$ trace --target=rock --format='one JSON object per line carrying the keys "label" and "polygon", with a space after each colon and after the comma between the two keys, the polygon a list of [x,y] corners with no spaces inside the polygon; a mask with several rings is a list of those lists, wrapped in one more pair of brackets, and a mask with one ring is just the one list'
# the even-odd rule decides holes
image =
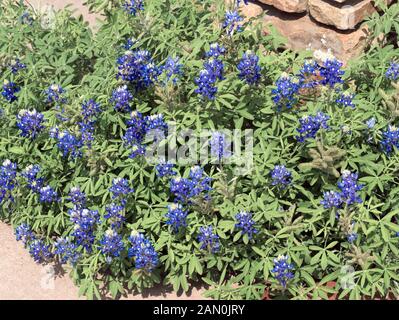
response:
{"label": "rock", "polygon": [[271,5],[280,10],[285,12],[294,13],[299,13],[306,12],[308,7],[308,0],[258,0],[262,3],[269,5]]}
{"label": "rock", "polygon": [[260,15],[264,13],[263,9],[260,5],[253,3],[248,3],[248,5],[243,5],[240,7],[240,11],[241,15],[247,18],[251,18],[259,16]]}
{"label": "rock", "polygon": [[310,15],[316,20],[324,24],[336,27],[341,30],[346,30],[353,29],[368,16],[372,14],[375,10],[371,0],[365,0],[347,1],[342,4],[320,0],[309,0],[308,6]]}
{"label": "rock", "polygon": [[288,15],[270,6],[263,6],[267,12],[263,18],[264,28],[266,34],[268,29],[267,25],[271,24],[276,28],[279,33],[287,39],[287,48],[298,51],[305,50],[311,50],[331,51],[331,53],[346,64],[348,60],[357,56],[362,52],[366,45],[366,40],[368,33],[367,27],[363,27],[354,31],[340,31],[328,28],[314,21],[307,15],[302,15],[298,14],[292,15]]}

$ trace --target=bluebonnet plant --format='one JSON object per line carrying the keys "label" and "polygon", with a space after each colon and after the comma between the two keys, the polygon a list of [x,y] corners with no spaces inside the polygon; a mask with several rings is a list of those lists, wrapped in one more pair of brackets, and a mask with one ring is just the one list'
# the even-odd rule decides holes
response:
{"label": "bluebonnet plant", "polygon": [[49,133],[54,136],[57,140],[57,146],[62,153],[64,157],[69,157],[69,156],[73,159],[75,159],[82,156],[82,152],[81,149],[83,145],[83,143],[81,139],[79,139],[69,132],[70,131],[65,130],[61,132],[57,132],[55,129],[55,133]]}
{"label": "bluebonnet plant", "polygon": [[11,81],[5,80],[3,86],[2,96],[9,102],[11,103],[17,100],[17,96],[15,94],[19,92],[20,90],[20,89],[15,83]]}
{"label": "bluebonnet plant", "polygon": [[319,72],[320,75],[322,79],[320,81],[321,84],[330,86],[331,88],[335,86],[337,84],[343,83],[342,77],[345,73],[341,68],[343,64],[343,63],[334,58],[327,58],[320,67]]}
{"label": "bluebonnet plant", "polygon": [[118,69],[117,78],[132,83],[137,91],[147,88],[153,85],[158,78],[162,70],[156,66],[150,54],[147,50],[137,50],[135,51],[128,51],[123,55],[117,59]]}
{"label": "bluebonnet plant", "polygon": [[11,71],[13,74],[17,74],[18,72],[19,71],[26,68],[26,65],[19,60],[21,59],[16,59],[12,61],[11,61],[9,65],[9,67]]}
{"label": "bluebonnet plant", "polygon": [[398,79],[399,79],[399,63],[395,62],[392,61],[385,74],[386,78],[390,80],[395,81]]}
{"label": "bluebonnet plant", "polygon": [[9,160],[7,158],[2,164],[0,168],[0,201],[1,203],[4,199],[8,199],[13,200],[13,197],[11,193],[14,188],[15,188],[16,182],[16,173],[17,165]]}
{"label": "bluebonnet plant", "polygon": [[118,177],[113,179],[112,184],[109,190],[112,194],[112,199],[119,199],[123,205],[126,203],[126,199],[129,194],[134,192],[134,189],[129,186],[129,183],[127,179],[122,178]]}
{"label": "bluebonnet plant", "polygon": [[397,127],[390,125],[387,130],[382,133],[382,139],[380,143],[382,149],[385,153],[389,155],[390,154],[395,150],[399,148],[399,130]]}
{"label": "bluebonnet plant", "polygon": [[239,23],[244,20],[243,19],[236,10],[232,11],[227,10],[225,14],[224,21],[222,25],[222,27],[227,30],[226,31],[229,36],[232,36],[235,31],[237,32],[241,32],[242,30],[242,25]]}
{"label": "bluebonnet plant", "polygon": [[167,220],[166,224],[171,226],[174,232],[177,232],[188,225],[186,220],[188,212],[184,209],[182,205],[180,204],[173,203],[173,204],[168,205],[168,211],[166,215]]}
{"label": "bluebonnet plant", "polygon": [[372,129],[373,129],[376,123],[376,118],[374,117],[371,118],[366,121],[366,124],[367,128],[371,130]]}
{"label": "bluebonnet plant", "polygon": [[136,16],[137,12],[139,11],[143,11],[144,9],[144,5],[143,0],[130,0],[124,2],[123,7],[128,13],[134,16]]}
{"label": "bluebonnet plant", "polygon": [[35,262],[40,263],[44,263],[49,261],[53,256],[53,255],[50,249],[50,245],[46,245],[44,241],[40,239],[36,239],[29,243],[29,252],[33,258]]}
{"label": "bluebonnet plant", "polygon": [[106,207],[106,213],[103,217],[109,221],[110,221],[111,227],[115,229],[120,228],[125,220],[125,218],[123,214],[124,208],[124,206],[113,203],[112,204]]}
{"label": "bluebonnet plant", "polygon": [[272,171],[271,172],[271,176],[272,180],[271,185],[276,186],[280,189],[284,189],[289,185],[291,184],[292,180],[292,173],[283,165],[276,165]]}
{"label": "bluebonnet plant", "polygon": [[302,88],[313,88],[320,84],[318,80],[317,77],[319,73],[319,65],[314,61],[305,61],[304,65],[303,66],[299,72],[300,86]]}
{"label": "bluebonnet plant", "polygon": [[283,108],[291,109],[298,101],[297,95],[300,88],[300,83],[298,79],[291,77],[284,72],[276,82],[276,88],[272,90],[273,97],[273,101],[277,107],[278,112]]}
{"label": "bluebonnet plant", "polygon": [[358,234],[353,232],[354,233],[350,233],[347,235],[347,239],[349,243],[352,243],[356,241],[358,237]]}
{"label": "bluebonnet plant", "polygon": [[94,99],[90,99],[88,100],[83,102],[81,108],[83,117],[85,121],[90,121],[101,113],[101,108],[100,104],[93,100]]}
{"label": "bluebonnet plant", "polygon": [[354,94],[348,93],[341,93],[337,99],[336,98],[336,103],[337,103],[345,107],[348,107],[355,108],[355,104],[353,102]]}
{"label": "bluebonnet plant", "polygon": [[213,58],[217,58],[225,53],[225,48],[217,43],[212,43],[210,46],[209,52],[208,50],[206,53],[206,57],[210,58],[213,57]]}
{"label": "bluebonnet plant", "polygon": [[359,184],[358,185],[357,179],[358,181],[358,174],[356,173],[352,173],[348,170],[344,170],[342,173],[342,180],[337,184],[339,189],[341,190],[341,196],[342,200],[348,204],[346,205],[350,205],[354,203],[361,203],[362,201],[360,197],[357,193],[359,191],[363,188],[363,185]]}
{"label": "bluebonnet plant", "polygon": [[157,176],[161,178],[167,176],[173,176],[177,174],[174,170],[174,164],[172,163],[168,163],[164,162],[156,165],[156,172]]}
{"label": "bluebonnet plant", "polygon": [[41,169],[39,165],[29,165],[22,171],[21,176],[25,178],[27,183],[28,188],[35,192],[39,192],[40,190],[43,186],[44,179],[37,176],[40,173]]}
{"label": "bluebonnet plant", "polygon": [[21,131],[21,135],[24,137],[28,137],[33,139],[37,137],[37,136],[44,128],[44,116],[42,113],[38,112],[34,109],[31,111],[23,109],[18,112],[17,118],[17,126]]}
{"label": "bluebonnet plant", "polygon": [[103,237],[100,241],[100,249],[102,254],[106,256],[106,260],[109,264],[111,262],[113,258],[118,257],[119,257],[121,253],[125,248],[125,246],[122,240],[122,238],[115,230],[111,229],[110,229],[105,232],[105,233]]}
{"label": "bluebonnet plant", "polygon": [[274,266],[271,272],[275,274],[275,277],[283,287],[284,288],[286,288],[287,284],[288,281],[294,277],[294,273],[293,275],[292,271],[294,268],[292,264],[288,263],[288,256],[280,255],[278,257],[274,259]]}
{"label": "bluebonnet plant", "polygon": [[59,200],[57,193],[51,186],[46,186],[39,189],[39,198],[40,202],[47,203],[51,203]]}
{"label": "bluebonnet plant", "polygon": [[152,272],[157,265],[158,265],[159,261],[158,255],[153,246],[151,242],[142,234],[136,231],[132,231],[131,236],[130,234],[129,240],[132,246],[128,251],[129,258],[134,258],[135,266],[136,269],[140,269],[147,272]]}
{"label": "bluebonnet plant", "polygon": [[68,200],[71,201],[76,208],[82,208],[85,206],[86,202],[86,196],[84,192],[83,193],[79,187],[72,187],[69,193],[69,197]]}
{"label": "bluebonnet plant", "polygon": [[34,20],[28,12],[24,12],[19,18],[20,23],[22,24],[29,25],[29,26],[32,25]]}
{"label": "bluebonnet plant", "polygon": [[323,193],[323,200],[320,202],[323,206],[325,209],[336,208],[341,208],[343,201],[343,200],[340,193],[335,191],[328,191]]}
{"label": "bluebonnet plant", "polygon": [[215,131],[217,132],[213,132],[210,141],[211,152],[211,156],[216,158],[219,162],[222,161],[223,158],[227,158],[231,156],[230,147],[230,143],[223,132],[221,132]]}
{"label": "bluebonnet plant", "polygon": [[237,222],[235,225],[236,228],[240,229],[242,234],[244,235],[246,234],[250,240],[253,236],[253,235],[257,233],[259,231],[254,227],[255,223],[255,222],[252,218],[252,213],[244,211],[240,211],[240,212],[236,214],[235,219],[236,217]]}
{"label": "bluebonnet plant", "polygon": [[242,80],[243,80],[250,85],[253,85],[258,83],[261,77],[261,68],[259,65],[259,57],[250,51],[245,52],[242,57],[237,66],[239,73],[238,77]]}
{"label": "bluebonnet plant", "polygon": [[54,255],[58,255],[62,264],[68,263],[74,266],[76,265],[81,257],[81,253],[78,250],[78,246],[74,243],[72,242],[71,238],[67,237],[64,238],[62,237],[56,240],[54,244]]}
{"label": "bluebonnet plant", "polygon": [[328,121],[330,117],[322,112],[318,112],[315,116],[303,116],[300,120],[299,118],[300,126],[296,131],[300,134],[296,138],[299,142],[303,142],[308,139],[311,138],[315,138],[317,133],[321,128],[326,129],[328,128],[327,121]]}
{"label": "bluebonnet plant", "polygon": [[180,62],[180,61],[179,57],[168,57],[168,58],[162,68],[162,72],[164,72],[166,79],[167,82],[172,81],[173,84],[176,84],[177,82],[183,74],[183,69],[182,71],[183,66]]}
{"label": "bluebonnet plant", "polygon": [[26,245],[32,241],[36,239],[36,237],[34,233],[29,225],[25,223],[23,223],[16,227],[15,231],[16,239],[17,241],[21,241]]}
{"label": "bluebonnet plant", "polygon": [[88,252],[92,252],[92,246],[94,242],[95,238],[94,232],[97,224],[100,222],[100,217],[98,211],[94,210],[75,208],[68,210],[70,216],[70,220],[74,223],[74,229],[71,235],[75,238],[77,245],[83,246]]}
{"label": "bluebonnet plant", "polygon": [[131,110],[130,103],[131,103],[133,99],[133,95],[132,94],[128,89],[126,85],[124,85],[117,88],[112,92],[112,96],[110,100],[110,102],[114,104],[114,107],[115,111],[126,112],[130,111]]}
{"label": "bluebonnet plant", "polygon": [[217,92],[217,89],[215,85],[216,79],[215,75],[210,71],[206,69],[201,69],[199,77],[195,78],[195,82],[198,87],[195,91],[195,92],[199,94],[204,98],[211,100],[214,100]]}
{"label": "bluebonnet plant", "polygon": [[220,245],[219,236],[216,235],[213,231],[213,227],[211,226],[201,226],[200,229],[198,237],[198,242],[199,240],[201,250],[206,250],[209,252],[215,253],[219,251],[220,249]]}
{"label": "bluebonnet plant", "polygon": [[66,98],[62,95],[66,92],[65,91],[60,85],[56,84],[51,84],[44,92],[46,95],[46,102],[49,103],[66,103]]}

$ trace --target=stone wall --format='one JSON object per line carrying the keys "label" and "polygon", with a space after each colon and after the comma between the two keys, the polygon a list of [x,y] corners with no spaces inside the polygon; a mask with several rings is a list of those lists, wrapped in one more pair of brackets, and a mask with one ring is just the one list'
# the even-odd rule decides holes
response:
{"label": "stone wall", "polygon": [[376,11],[373,0],[259,0],[249,3],[248,5],[241,8],[242,13],[248,17],[262,16],[263,21],[265,25],[265,32],[267,32],[267,25],[271,23],[288,41],[287,46],[292,49],[297,50],[309,49],[314,51],[316,50],[329,51],[345,63],[350,59],[360,54],[365,48],[368,31],[366,26],[362,23],[365,19]]}

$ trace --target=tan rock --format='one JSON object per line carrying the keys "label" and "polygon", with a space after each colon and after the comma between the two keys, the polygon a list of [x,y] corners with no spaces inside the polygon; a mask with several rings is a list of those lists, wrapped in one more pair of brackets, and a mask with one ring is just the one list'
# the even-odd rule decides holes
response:
{"label": "tan rock", "polygon": [[332,3],[322,0],[309,0],[308,6],[310,15],[316,20],[324,24],[334,26],[341,30],[346,30],[353,29],[361,22],[375,11],[372,0],[348,1],[342,4]]}
{"label": "tan rock", "polygon": [[248,3],[248,5],[242,5],[240,8],[240,12],[244,17],[249,18],[257,17],[257,16],[261,15],[264,11],[261,5],[253,3]]}
{"label": "tan rock", "polygon": [[294,13],[301,13],[307,11],[308,5],[308,0],[258,0],[262,3],[269,5],[271,5],[280,10],[285,12]]}
{"label": "tan rock", "polygon": [[367,28],[363,27],[354,31],[339,31],[324,26],[312,20],[308,15],[292,18],[291,16],[271,7],[267,7],[267,12],[263,18],[263,22],[265,26],[265,34],[268,29],[267,25],[272,24],[277,30],[283,36],[287,39],[287,47],[296,51],[307,50],[317,51],[315,50],[329,51],[340,60],[346,64],[349,60],[359,55],[363,50],[366,45]]}

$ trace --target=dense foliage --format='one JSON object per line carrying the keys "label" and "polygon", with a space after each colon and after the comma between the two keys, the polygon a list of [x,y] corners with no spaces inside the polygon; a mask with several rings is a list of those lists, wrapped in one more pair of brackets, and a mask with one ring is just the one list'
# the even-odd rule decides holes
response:
{"label": "dense foliage", "polygon": [[[397,294],[398,269],[399,161],[399,130],[396,126],[399,110],[399,51],[392,37],[381,43],[373,42],[367,53],[344,68],[342,63],[328,53],[320,54],[313,60],[311,52],[297,53],[282,49],[283,39],[273,32],[265,36],[260,23],[243,19],[237,10],[245,1],[237,1],[227,9],[223,1],[162,0],[130,1],[89,0],[87,4],[93,10],[104,13],[103,21],[94,33],[81,19],[73,18],[68,10],[57,12],[38,12],[13,1],[0,7],[0,56],[2,85],[0,131],[0,218],[15,225],[17,240],[22,240],[37,263],[63,263],[83,294],[90,298],[100,298],[109,292],[115,297],[129,290],[140,290],[161,283],[186,292],[195,281],[209,285],[208,295],[215,298],[260,299],[266,290],[271,298],[325,299],[333,292],[352,299]],[[156,131],[155,140],[164,142],[172,124],[178,131],[190,129],[199,134],[204,128],[213,132],[209,143],[212,155],[220,163],[202,162],[196,166],[168,163],[149,163],[144,156],[150,145],[146,138],[148,131]],[[253,167],[246,172],[236,170],[248,162],[228,164],[229,154],[222,129],[253,129]],[[393,5],[385,14],[395,14],[398,5]],[[377,27],[379,16],[374,16],[370,24]],[[183,145],[184,139],[179,137],[176,144]]]}

